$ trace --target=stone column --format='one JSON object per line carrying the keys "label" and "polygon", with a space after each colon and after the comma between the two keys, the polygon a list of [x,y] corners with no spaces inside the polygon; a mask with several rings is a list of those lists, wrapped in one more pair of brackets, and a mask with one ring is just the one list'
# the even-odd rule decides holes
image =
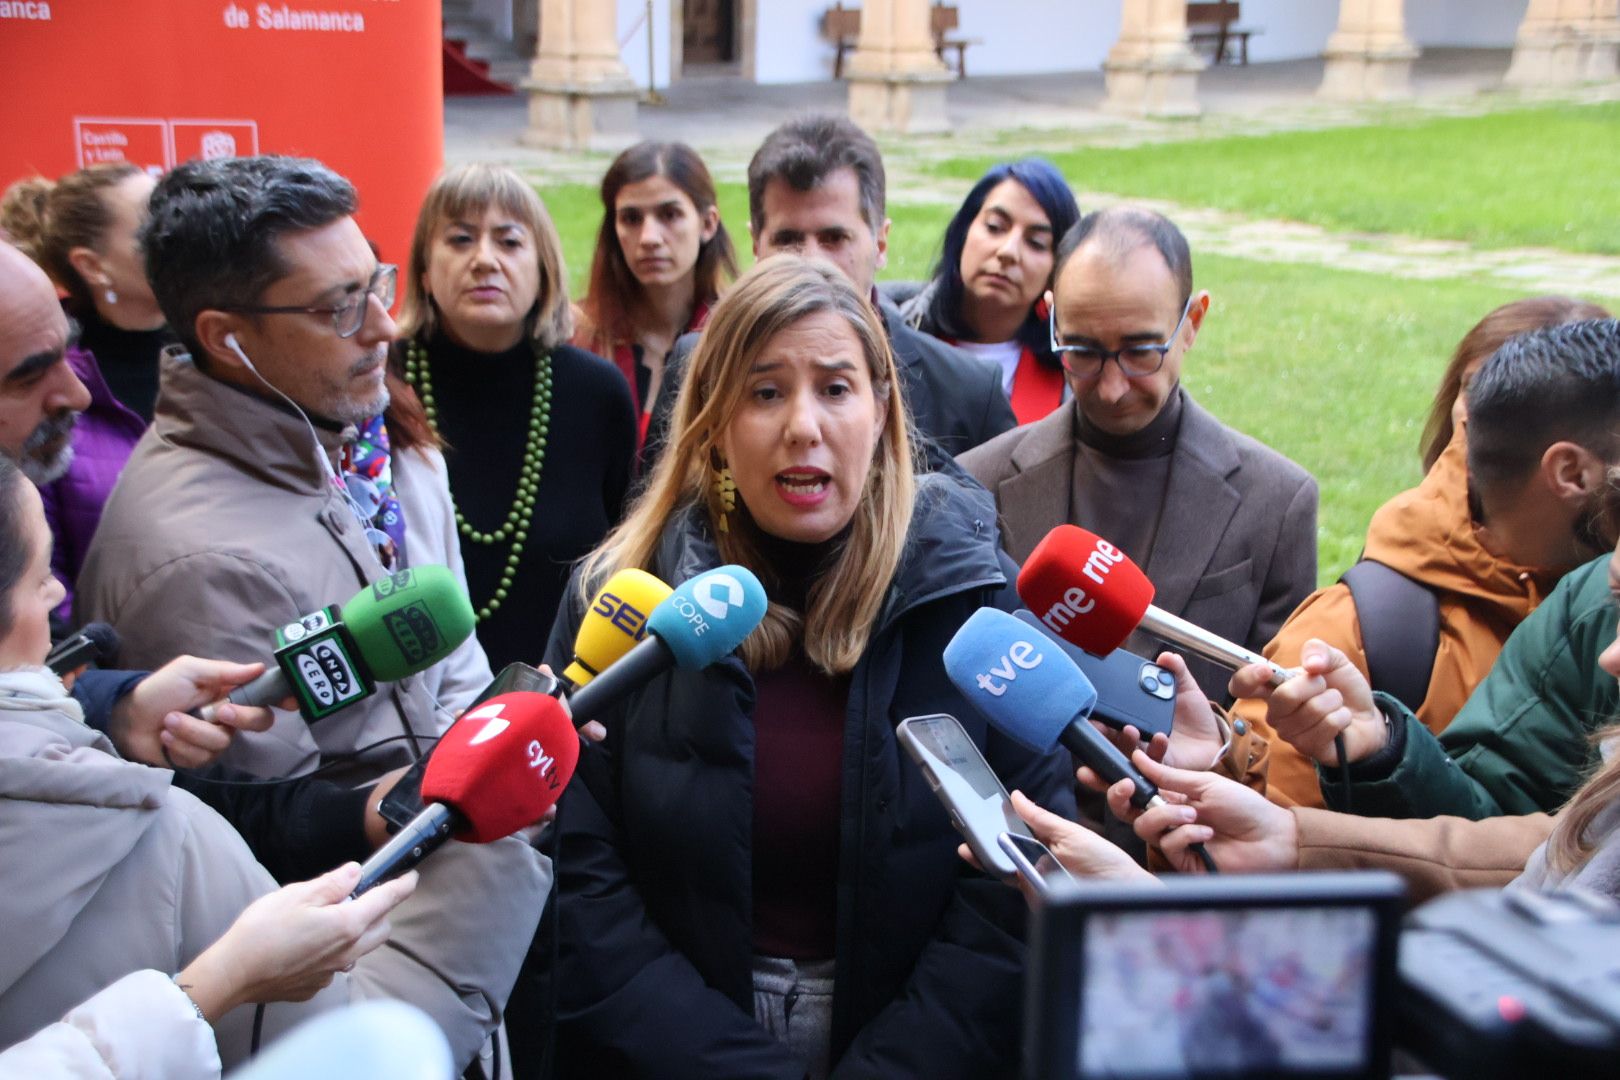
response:
{"label": "stone column", "polygon": [[845,67],[849,88],[849,114],[856,123],[871,132],[906,133],[938,132],[950,129],[945,109],[946,87],[952,75],[934,51],[929,0],[862,0],[859,40]]}
{"label": "stone column", "polygon": [[1138,116],[1197,116],[1200,111],[1196,93],[1197,75],[1206,66],[1188,43],[1185,0],[1122,0],[1120,36],[1103,63],[1107,96],[1103,106],[1107,111]]}
{"label": "stone column", "polygon": [[529,95],[529,125],[523,136],[524,143],[551,148],[618,150],[638,140],[637,105],[639,90],[619,56],[615,4],[598,0],[540,0],[541,10],[539,43],[530,75],[521,88]]}
{"label": "stone column", "polygon": [[1344,101],[1384,101],[1404,99],[1410,96],[1410,70],[1420,52],[1406,35],[1404,20],[1405,0],[1341,0],[1339,25],[1324,49],[1325,67],[1319,94],[1325,98]]}
{"label": "stone column", "polygon": [[1588,81],[1605,82],[1620,79],[1620,0],[1590,0],[1590,10],[1585,29],[1587,50],[1584,75]]}
{"label": "stone column", "polygon": [[1523,88],[1569,85],[1585,79],[1587,51],[1583,33],[1591,5],[1585,0],[1531,0],[1517,34],[1510,67],[1504,79],[1506,85]]}

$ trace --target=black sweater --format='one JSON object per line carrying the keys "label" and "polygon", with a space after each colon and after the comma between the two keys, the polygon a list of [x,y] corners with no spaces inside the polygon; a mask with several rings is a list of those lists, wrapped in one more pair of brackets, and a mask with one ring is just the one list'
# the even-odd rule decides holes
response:
{"label": "black sweater", "polygon": [[[565,344],[552,350],[552,397],[545,459],[524,551],[506,598],[491,616],[478,624],[477,635],[496,670],[515,660],[538,663],[559,605],[572,563],[590,551],[619,519],[629,486],[636,447],[637,426],[629,389],[622,375],[604,359]],[[462,348],[440,336],[432,342],[429,359],[438,431],[445,440],[450,486],[460,513],[475,530],[487,533],[499,529],[513,503],[525,453],[535,374],[534,356],[528,340],[505,353],[489,354]],[[473,605],[480,610],[494,595],[511,549],[510,540],[490,546],[460,539]]]}
{"label": "black sweater", "polygon": [[158,388],[159,356],[163,348],[177,340],[166,326],[147,331],[127,331],[111,325],[93,313],[80,318],[80,344],[93,354],[109,389],[118,400],[150,423],[153,417],[153,408]]}

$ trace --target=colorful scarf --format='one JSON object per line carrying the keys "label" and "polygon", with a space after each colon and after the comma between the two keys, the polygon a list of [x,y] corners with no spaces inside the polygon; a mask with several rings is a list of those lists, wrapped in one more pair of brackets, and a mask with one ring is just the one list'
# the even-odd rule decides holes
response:
{"label": "colorful scarf", "polygon": [[363,423],[354,442],[345,447],[342,462],[342,479],[348,498],[360,519],[385,568],[393,568],[403,560],[405,549],[405,522],[392,480],[390,444],[383,416],[379,415]]}

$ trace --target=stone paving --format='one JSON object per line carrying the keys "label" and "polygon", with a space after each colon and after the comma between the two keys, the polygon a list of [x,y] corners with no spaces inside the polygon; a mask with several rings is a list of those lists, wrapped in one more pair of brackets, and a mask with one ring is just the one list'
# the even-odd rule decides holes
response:
{"label": "stone paving", "polygon": [[[1398,106],[1330,104],[1314,99],[1322,61],[1311,60],[1208,69],[1199,82],[1204,115],[1195,121],[1126,119],[1102,112],[1103,76],[1096,72],[1010,78],[975,78],[951,85],[947,109],[955,129],[949,134],[883,140],[892,203],[956,204],[971,183],[932,176],[926,166],[943,158],[1040,152],[1408,120],[1437,115],[1473,115],[1543,98],[1499,89],[1509,56],[1504,50],[1436,50],[1421,57],[1413,73],[1414,100]],[[1292,221],[1257,219],[1213,209],[1137,200],[1156,205],[1180,224],[1195,249],[1261,260],[1357,270],[1410,279],[1471,278],[1530,293],[1558,291],[1603,298],[1620,298],[1620,257],[1578,254],[1550,249],[1485,249],[1459,242],[1330,230]],[[764,87],[735,80],[687,80],[670,87],[664,105],[641,107],[641,127],[646,137],[687,141],[700,150],[719,181],[742,181],[748,157],[765,133],[788,116],[807,111],[843,111],[845,87],[833,82]],[[455,98],[446,102],[446,161],[485,160],[507,163],[540,183],[578,182],[595,185],[611,156],[603,153],[566,153],[521,146],[517,140],[527,118],[524,98]],[[1620,100],[1620,83],[1559,92],[1553,100],[1584,102]],[[1087,209],[1121,200],[1116,194],[1079,193]]]}

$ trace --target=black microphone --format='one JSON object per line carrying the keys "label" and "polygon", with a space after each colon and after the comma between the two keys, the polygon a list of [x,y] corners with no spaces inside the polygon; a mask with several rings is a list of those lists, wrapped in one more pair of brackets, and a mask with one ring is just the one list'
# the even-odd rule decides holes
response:
{"label": "black microphone", "polygon": [[92,622],[54,646],[47,655],[45,664],[54,674],[61,676],[92,662],[108,663],[115,657],[121,643],[119,637],[109,624],[102,622]]}

